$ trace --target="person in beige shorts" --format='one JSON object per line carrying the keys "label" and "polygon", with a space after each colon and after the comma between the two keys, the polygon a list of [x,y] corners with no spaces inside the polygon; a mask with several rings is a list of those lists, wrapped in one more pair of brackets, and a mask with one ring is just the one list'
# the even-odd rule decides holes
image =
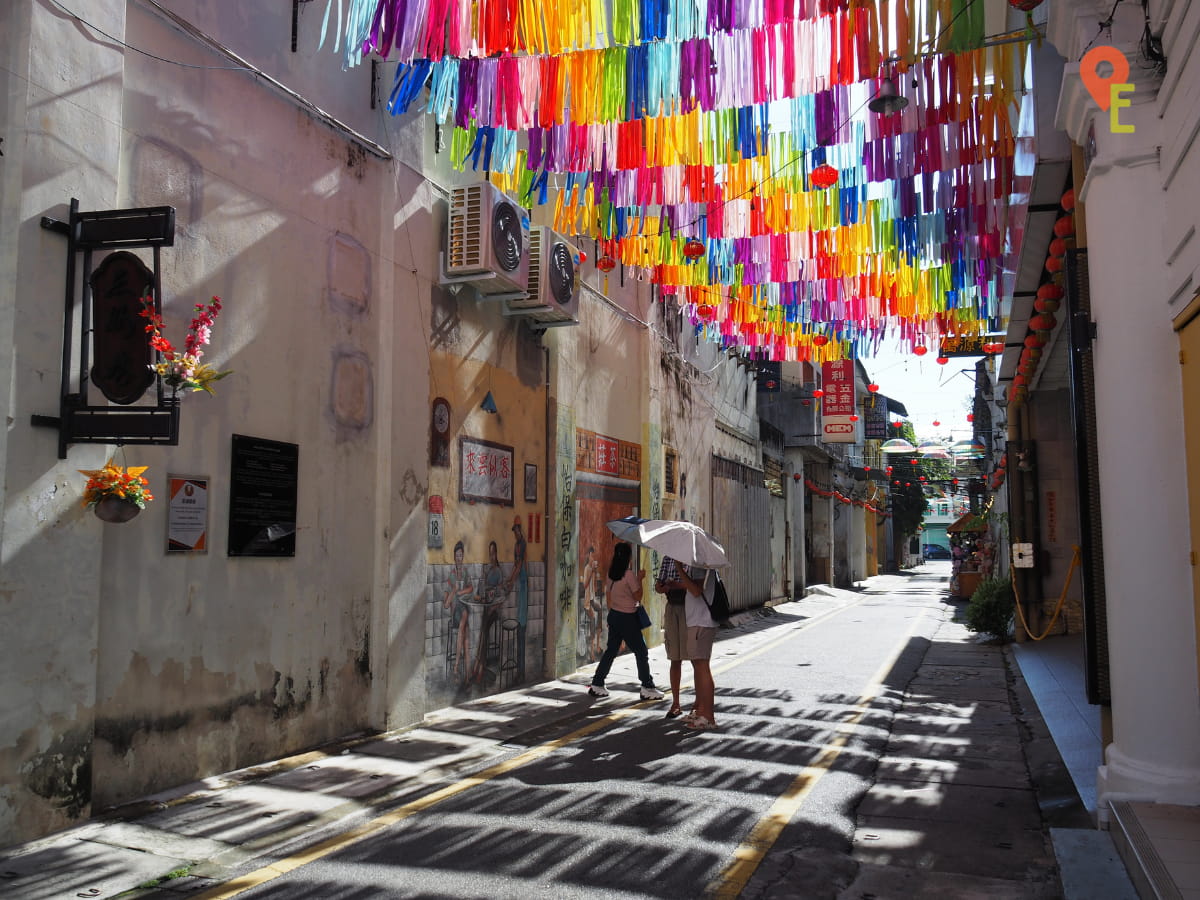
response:
{"label": "person in beige shorts", "polygon": [[667,656],[670,662],[670,680],[672,704],[666,715],[669,719],[681,716],[680,693],[682,662],[685,658],[692,662],[696,697],[693,710],[683,722],[691,729],[710,729],[716,727],[713,708],[715,689],[709,661],[717,628],[709,613],[704,594],[706,578],[700,574],[703,569],[691,569],[668,557],[663,560],[655,585],[656,590],[668,597],[663,626]]}

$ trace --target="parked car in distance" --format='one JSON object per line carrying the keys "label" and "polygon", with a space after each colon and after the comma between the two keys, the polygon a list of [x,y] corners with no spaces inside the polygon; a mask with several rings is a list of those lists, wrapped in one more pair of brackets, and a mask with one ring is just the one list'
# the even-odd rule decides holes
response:
{"label": "parked car in distance", "polygon": [[923,547],[923,557],[927,560],[935,559],[942,560],[948,560],[952,558],[950,550],[940,545],[934,544],[925,544]]}

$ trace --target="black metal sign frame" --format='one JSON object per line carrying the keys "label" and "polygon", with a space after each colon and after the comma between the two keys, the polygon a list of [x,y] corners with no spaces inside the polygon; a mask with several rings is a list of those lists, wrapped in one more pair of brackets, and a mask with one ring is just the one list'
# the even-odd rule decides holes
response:
{"label": "black metal sign frame", "polygon": [[[59,437],[58,458],[66,459],[69,445],[78,443],[178,445],[179,439],[179,399],[165,392],[161,378],[156,378],[154,405],[93,405],[90,401],[91,380],[89,370],[93,332],[93,311],[92,280],[94,251],[151,247],[153,255],[152,286],[155,308],[161,315],[161,273],[160,248],[174,245],[175,211],[174,207],[154,207],[88,212],[79,212],[79,201],[72,197],[68,223],[44,216],[40,226],[68,237],[60,402],[59,416],[31,415],[31,425],[58,429]],[[82,253],[79,297],[76,301],[77,256]],[[74,322],[78,315],[80,331],[78,341],[74,336]]]}

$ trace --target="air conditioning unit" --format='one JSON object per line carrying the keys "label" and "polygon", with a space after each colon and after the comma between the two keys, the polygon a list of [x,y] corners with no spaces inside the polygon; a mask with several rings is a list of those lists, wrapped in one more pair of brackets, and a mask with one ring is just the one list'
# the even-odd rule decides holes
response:
{"label": "air conditioning unit", "polygon": [[482,294],[510,294],[526,292],[529,279],[529,213],[515,201],[487,182],[463,187],[454,188],[451,192],[445,260],[445,274],[454,282],[474,285]]}
{"label": "air conditioning unit", "polygon": [[580,250],[565,238],[545,226],[533,228],[530,234],[529,275],[525,299],[509,299],[505,301],[507,315],[528,317],[532,321],[544,327],[578,324],[579,302]]}

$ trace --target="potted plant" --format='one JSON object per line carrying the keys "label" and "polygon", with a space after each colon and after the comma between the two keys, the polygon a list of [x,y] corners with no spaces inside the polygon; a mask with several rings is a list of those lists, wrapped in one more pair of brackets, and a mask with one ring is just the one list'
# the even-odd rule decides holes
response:
{"label": "potted plant", "polygon": [[85,507],[93,509],[97,517],[106,522],[121,523],[131,520],[153,499],[147,481],[142,475],[148,466],[118,466],[111,458],[101,470],[78,470],[88,476],[82,503]]}

